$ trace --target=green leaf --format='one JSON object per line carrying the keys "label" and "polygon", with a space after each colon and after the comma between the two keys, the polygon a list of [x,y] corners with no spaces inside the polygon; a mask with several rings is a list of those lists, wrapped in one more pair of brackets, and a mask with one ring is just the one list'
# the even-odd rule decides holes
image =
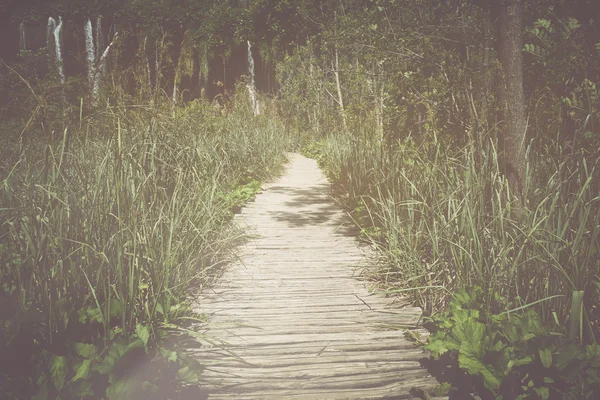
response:
{"label": "green leaf", "polygon": [[71,390],[70,388],[70,393],[73,397],[82,398],[95,398],[91,383],[90,381],[79,381]]}
{"label": "green leaf", "polygon": [[150,333],[148,327],[142,324],[137,324],[136,328],[136,332],[137,336],[141,339],[145,347],[146,346],[147,346],[150,335]]}
{"label": "green leaf", "polygon": [[586,346],[585,350],[587,362],[594,368],[600,368],[600,345],[596,344],[593,344]]}
{"label": "green leaf", "polygon": [[482,361],[471,354],[459,353],[458,362],[459,360],[459,366],[464,369],[472,375],[479,375],[483,378],[485,387],[494,392],[496,392],[500,385],[502,376],[491,366],[483,363]]}
{"label": "green leaf", "polygon": [[550,368],[552,364],[552,353],[550,349],[549,348],[545,348],[539,350],[540,359],[544,368]]}
{"label": "green leaf", "polygon": [[76,369],[76,373],[74,377],[73,377],[71,381],[74,382],[78,380],[78,379],[82,379],[84,380],[88,378],[90,370],[91,362],[92,361],[88,359],[84,359],[81,363]]}
{"label": "green leaf", "polygon": [[549,388],[547,387],[541,387],[537,388],[537,387],[533,389],[539,397],[543,400],[547,400],[549,397]]}
{"label": "green leaf", "polygon": [[567,26],[569,31],[575,30],[580,28],[581,26],[580,22],[576,19],[571,17],[568,18]]}
{"label": "green leaf", "polygon": [[170,362],[177,362],[177,353],[174,351],[169,350],[165,349],[160,349],[161,356],[163,357]]}
{"label": "green leaf", "polygon": [[528,341],[536,337],[536,335],[532,333],[531,333],[524,335],[521,340],[524,342]]}
{"label": "green leaf", "polygon": [[113,342],[110,346],[107,354],[99,365],[93,368],[102,374],[108,374],[114,367],[121,358],[125,352],[126,348],[124,344],[120,342]]}
{"label": "green leaf", "polygon": [[535,360],[532,356],[527,356],[522,358],[514,360],[510,360],[507,364],[509,372],[512,368],[530,364]]}
{"label": "green leaf", "polygon": [[440,340],[433,340],[428,343],[428,344],[424,346],[424,349],[428,350],[432,353],[431,354],[434,359],[438,359],[441,355],[445,354],[448,350],[448,349],[445,345],[444,341]]}
{"label": "green leaf", "polygon": [[477,355],[483,355],[481,346],[485,330],[485,325],[477,320],[470,318],[456,327],[452,332],[453,335],[460,344],[460,352],[468,352]]}
{"label": "green leaf", "polygon": [[76,354],[86,359],[94,359],[97,355],[97,350],[96,346],[92,344],[82,343],[75,343],[74,345]]}
{"label": "green leaf", "polygon": [[452,388],[452,384],[448,382],[444,382],[434,387],[433,394],[436,396],[447,396]]}
{"label": "green leaf", "polygon": [[119,317],[122,315],[123,309],[123,303],[119,300],[114,298],[110,300],[110,316],[113,317]]}
{"label": "green leaf", "polygon": [[85,319],[81,316],[79,317],[79,321],[83,323],[86,319],[90,322],[102,323],[104,319],[102,314],[98,308],[94,307],[86,307],[85,310]]}
{"label": "green leaf", "polygon": [[64,387],[67,370],[67,358],[63,356],[59,356],[53,355],[50,361],[50,374],[52,382],[56,388],[59,391]]}
{"label": "green leaf", "polygon": [[583,339],[580,335],[582,328],[582,321],[583,305],[584,291],[572,291],[572,298],[570,318],[569,339],[572,340],[576,339],[579,335],[581,342]]}
{"label": "green leaf", "polygon": [[126,346],[125,351],[125,353],[137,348],[143,348],[145,347],[143,342],[141,339],[137,338]]}
{"label": "green leaf", "polygon": [[200,379],[201,372],[191,369],[187,366],[184,367],[180,368],[177,373],[177,376],[178,380],[182,381],[189,384],[197,384]]}
{"label": "green leaf", "polygon": [[133,379],[122,379],[114,382],[107,388],[106,393],[107,397],[111,400],[122,400],[132,398],[134,394],[136,394],[140,385]]}

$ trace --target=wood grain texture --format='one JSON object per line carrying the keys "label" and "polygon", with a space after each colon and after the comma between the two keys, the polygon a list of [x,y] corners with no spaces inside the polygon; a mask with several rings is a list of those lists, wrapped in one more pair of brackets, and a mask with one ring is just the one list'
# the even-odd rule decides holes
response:
{"label": "wood grain texture", "polygon": [[430,389],[437,383],[420,365],[418,360],[426,355],[404,338],[403,329],[415,329],[426,335],[418,326],[422,310],[407,305],[401,301],[370,293],[359,272],[374,258],[369,249],[359,246],[355,238],[356,229],[330,195],[330,185],[314,161],[296,154],[290,154],[286,175],[264,187],[262,193],[235,218],[248,234],[249,241],[239,250],[238,261],[229,266],[214,289],[199,298],[196,310],[207,315],[209,323],[204,334],[207,338],[202,348],[195,350],[196,357],[207,366],[204,385],[210,389],[210,399],[411,399],[410,388]]}

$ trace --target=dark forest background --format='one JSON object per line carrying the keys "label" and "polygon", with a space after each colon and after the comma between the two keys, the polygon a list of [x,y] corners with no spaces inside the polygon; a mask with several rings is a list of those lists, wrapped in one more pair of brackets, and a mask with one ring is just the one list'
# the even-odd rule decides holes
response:
{"label": "dark forest background", "polygon": [[[198,338],[203,319],[189,308],[190,287],[209,285],[236,240],[229,223],[232,213],[260,189],[260,182],[281,170],[286,150],[300,151],[318,160],[332,182],[336,196],[361,228],[361,238],[379,249],[382,261],[364,272],[385,293],[404,296],[424,309],[431,334],[427,339],[413,338],[429,350],[441,384],[437,390],[463,398],[477,392],[483,398],[596,398],[600,382],[600,348],[597,344],[600,324],[600,190],[598,172],[600,140],[600,8],[596,0],[299,0],[126,0],[64,1],[0,0],[0,131],[3,143],[0,153],[0,301],[7,306],[0,312],[0,352],[20,362],[1,364],[0,394],[13,398],[125,398],[134,392],[158,398],[180,397],[201,381],[202,360],[191,359],[174,336]],[[123,373],[132,362],[153,364],[153,372],[143,376]]]}

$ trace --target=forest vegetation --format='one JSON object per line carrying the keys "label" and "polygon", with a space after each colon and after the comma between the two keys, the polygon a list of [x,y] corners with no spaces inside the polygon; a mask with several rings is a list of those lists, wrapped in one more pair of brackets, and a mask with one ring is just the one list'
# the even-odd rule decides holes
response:
{"label": "forest vegetation", "polygon": [[[260,188],[259,182],[279,172],[289,149],[316,158],[334,185],[335,194],[361,229],[361,238],[379,249],[380,261],[363,272],[385,293],[405,296],[424,310],[430,336],[412,338],[431,353],[430,365],[441,383],[437,390],[463,399],[475,392],[483,399],[594,399],[600,392],[600,179],[600,9],[594,0],[225,0],[47,0],[1,0],[0,101],[0,352],[7,361],[0,364],[0,398],[121,398],[135,392],[154,399],[180,398],[201,383],[203,365],[184,352],[204,322],[190,307],[193,290],[212,283],[238,235],[228,223],[234,211]],[[144,375],[127,373],[135,362],[153,365]]]}

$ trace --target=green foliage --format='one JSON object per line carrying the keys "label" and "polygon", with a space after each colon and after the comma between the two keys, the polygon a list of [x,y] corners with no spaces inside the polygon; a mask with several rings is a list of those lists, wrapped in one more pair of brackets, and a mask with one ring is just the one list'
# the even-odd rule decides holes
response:
{"label": "green foliage", "polygon": [[317,141],[309,141],[302,147],[301,152],[306,157],[315,159],[321,164],[324,154],[323,154],[326,144],[324,140]]}
{"label": "green foliage", "polygon": [[[182,109],[141,107],[133,109],[107,108],[65,129],[62,135],[43,136],[31,129],[29,142],[16,141],[20,132],[3,131],[3,151],[20,155],[13,164],[8,156],[0,171],[0,232],[2,236],[0,278],[0,300],[4,306],[0,314],[0,351],[6,359],[20,359],[16,367],[0,363],[1,398],[23,398],[37,393],[35,398],[127,398],[130,391],[149,393],[148,398],[164,398],[188,384],[199,382],[199,363],[164,341],[169,337],[190,333],[179,328],[194,320],[202,323],[202,316],[195,316],[188,305],[187,290],[192,283],[210,281],[222,256],[237,236],[228,225],[231,207],[250,199],[260,188],[259,181],[276,172],[283,162],[287,141],[277,120],[253,116],[243,92],[226,114],[199,100]],[[149,371],[143,376],[124,374],[124,370],[139,371],[146,363]],[[253,177],[240,187],[241,177]]]}
{"label": "green foliage", "polygon": [[218,196],[227,204],[230,209],[236,213],[238,213],[241,208],[241,206],[249,201],[254,199],[255,195],[261,191],[261,186],[259,181],[250,178],[248,183],[235,186],[233,189],[225,193],[221,192],[218,193]]}
{"label": "green foliage", "polygon": [[[148,326],[137,324],[136,333],[128,338],[118,329],[104,351],[100,351],[101,346],[89,343],[74,343],[64,356],[60,356],[43,349],[36,365],[36,381],[37,391],[33,397],[38,400],[53,398],[73,398],[94,399],[105,393],[106,398],[113,400],[142,396],[149,399],[161,398],[160,387],[170,387],[185,384],[198,384],[204,367],[196,360],[176,348],[167,348],[164,344],[156,346],[159,342],[153,341],[152,346],[148,341],[150,335]],[[158,328],[163,335],[168,333],[164,328]]]}
{"label": "green foliage", "polygon": [[597,147],[598,141],[597,122],[600,115],[598,109],[598,95],[595,87],[600,75],[593,53],[595,45],[591,40],[594,35],[589,33],[598,29],[595,21],[585,23],[567,14],[558,16],[552,9],[540,10],[544,18],[537,19],[526,31],[524,50],[529,55],[526,59],[531,67],[525,70],[528,88],[531,93],[530,102],[534,120],[530,128],[533,137],[542,135],[569,138],[579,148]]}
{"label": "green foliage", "polygon": [[[446,375],[450,369],[459,369],[466,372],[472,379],[461,382],[461,389],[467,393],[475,391],[485,398],[528,399],[596,398],[600,389],[598,382],[600,371],[597,356],[600,347],[596,344],[581,347],[567,339],[565,329],[555,325],[550,327],[543,324],[537,313],[531,308],[521,311],[490,313],[486,307],[482,289],[476,287],[468,291],[462,290],[456,293],[450,304],[450,309],[436,316],[430,326],[431,333],[423,347],[429,351],[433,360],[443,368]],[[506,301],[496,295],[494,300],[500,304]]]}
{"label": "green foliage", "polygon": [[[375,279],[384,279],[388,290],[418,288],[405,293],[429,312],[445,308],[451,291],[466,287],[481,286],[491,293],[500,293],[513,308],[546,299],[534,305],[546,323],[555,319],[572,327],[570,337],[593,343],[597,334],[598,277],[596,270],[600,231],[595,221],[600,205],[597,195],[598,171],[584,159],[564,158],[562,162],[546,164],[560,151],[550,147],[531,157],[527,183],[527,208],[520,204],[518,213],[502,173],[493,144],[477,156],[466,148],[450,151],[441,140],[415,147],[411,142],[390,148],[377,139],[353,139],[337,136],[326,140],[321,153],[321,159],[341,198],[354,212],[355,220],[387,257],[388,263],[370,269]],[[573,294],[582,292],[578,303],[572,301]],[[487,297],[486,306],[491,307],[492,299]]]}

